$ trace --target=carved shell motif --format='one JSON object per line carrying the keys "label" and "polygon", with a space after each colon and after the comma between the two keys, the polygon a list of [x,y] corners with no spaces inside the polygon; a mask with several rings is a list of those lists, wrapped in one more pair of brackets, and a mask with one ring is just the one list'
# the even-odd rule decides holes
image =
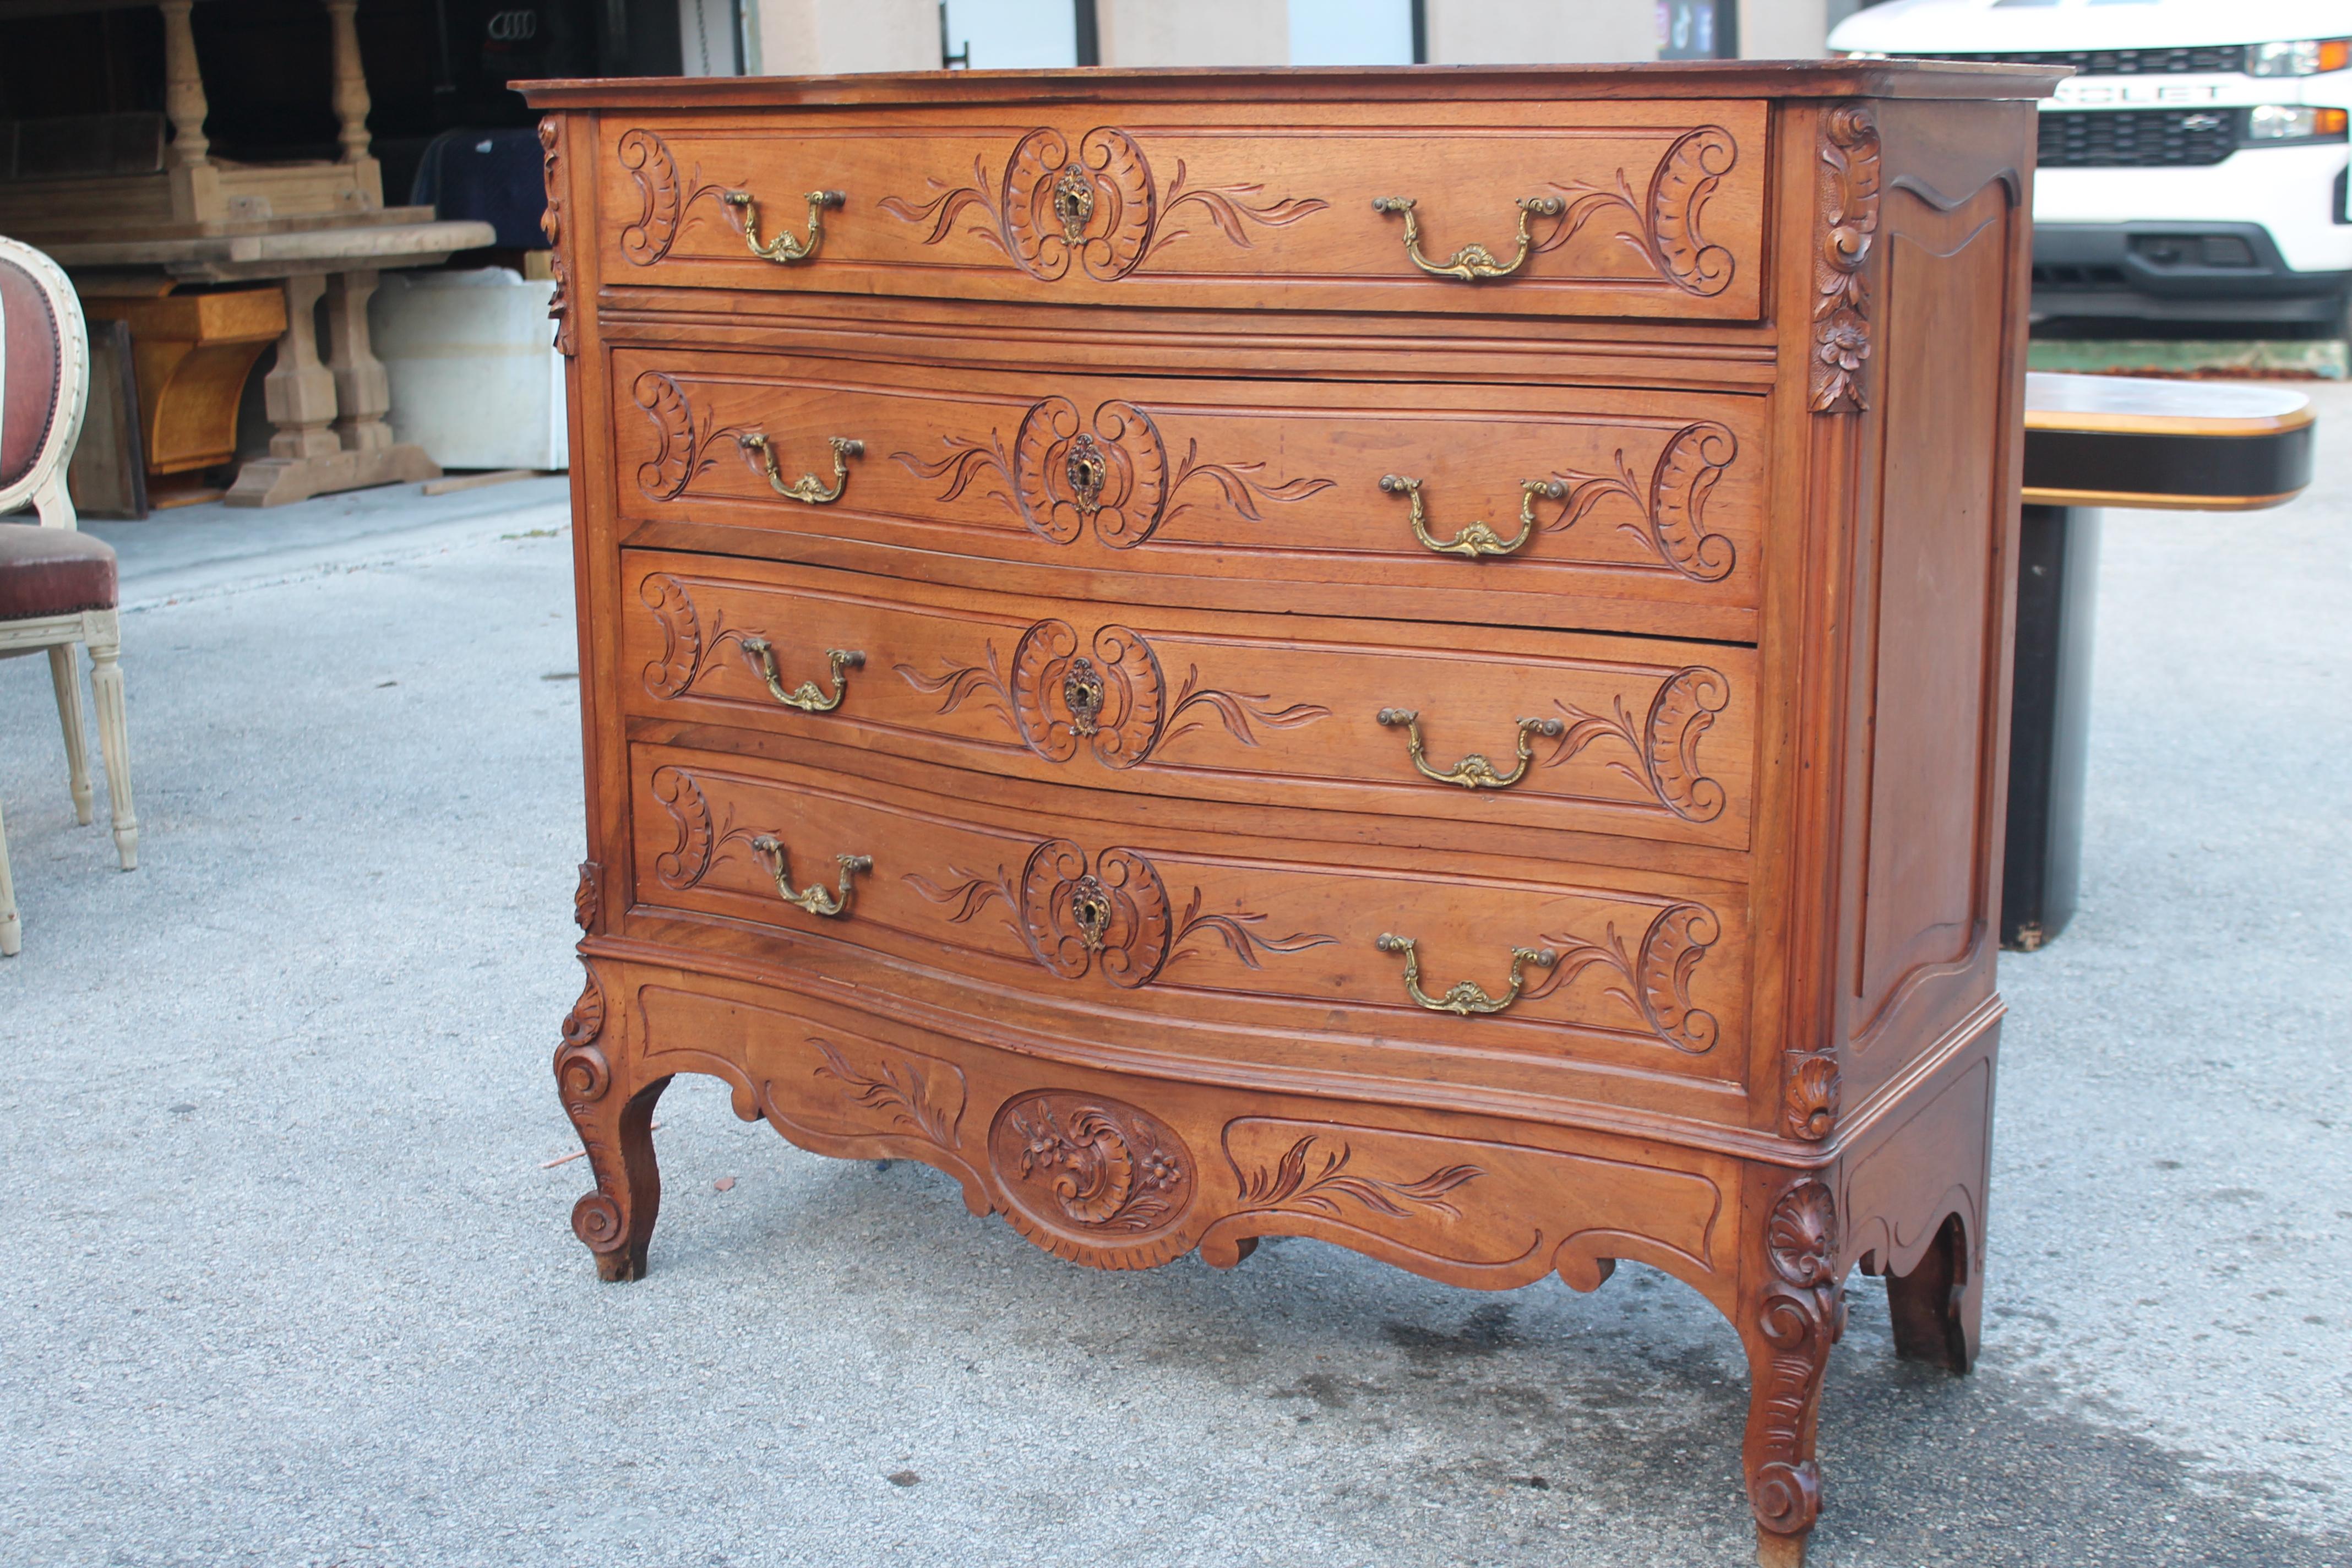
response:
{"label": "carved shell motif", "polygon": [[1767,1249],[1776,1274],[1792,1285],[1808,1289],[1832,1284],[1838,1245],[1837,1220],[1834,1197],[1828,1185],[1810,1178],[1791,1185],[1779,1197],[1767,1226]]}
{"label": "carved shell motif", "polygon": [[[1167,1231],[1183,1216],[1192,1199],[1195,1165],[1189,1151],[1175,1131],[1146,1111],[1105,1097],[1051,1091],[1030,1094],[1008,1103],[998,1116],[990,1139],[991,1162],[1016,1217],[1039,1222],[1045,1235],[1022,1226],[1035,1240],[1066,1258],[1076,1255],[1056,1243],[1055,1232],[1073,1232],[1110,1244]],[[1166,1260],[1172,1247],[1125,1258],[1131,1267]]]}
{"label": "carved shell motif", "polygon": [[1099,541],[1113,548],[1129,548],[1143,542],[1160,521],[1169,487],[1166,449],[1156,428],[1142,409],[1118,400],[1098,406],[1089,426],[1068,399],[1056,396],[1038,403],[1024,419],[1013,446],[1013,477],[1020,510],[1034,530],[1057,543],[1069,544],[1090,524]]}
{"label": "carved shell motif", "polygon": [[1043,964],[1064,978],[1077,978],[1098,963],[1105,979],[1128,990],[1148,984],[1167,959],[1172,930],[1172,911],[1165,886],[1150,861],[1131,850],[1106,849],[1090,867],[1085,851],[1072,841],[1056,839],[1039,845],[1026,859],[1018,888],[1022,936]]}
{"label": "carved shell motif", "polygon": [[1070,760],[1085,743],[1105,765],[1124,770],[1142,761],[1156,742],[1165,708],[1165,686],[1156,658],[1143,637],[1123,626],[1107,626],[1097,631],[1088,651],[1081,653],[1077,634],[1066,622],[1048,619],[1031,627],[1020,639],[1013,657],[1011,686],[1015,720],[1024,740],[1037,754],[1057,763]]}

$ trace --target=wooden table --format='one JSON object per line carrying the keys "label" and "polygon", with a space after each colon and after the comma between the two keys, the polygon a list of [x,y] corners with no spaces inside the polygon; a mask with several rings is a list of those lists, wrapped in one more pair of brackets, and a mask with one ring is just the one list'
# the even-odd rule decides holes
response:
{"label": "wooden table", "polygon": [[2192,383],[2094,375],[2035,374],[2027,376],[2023,494],[2001,936],[2005,948],[2031,952],[2059,934],[2075,909],[2080,875],[2093,616],[2101,508],[2244,511],[2282,505],[2305,488],[2311,477],[2314,412],[2308,396],[2276,384]]}

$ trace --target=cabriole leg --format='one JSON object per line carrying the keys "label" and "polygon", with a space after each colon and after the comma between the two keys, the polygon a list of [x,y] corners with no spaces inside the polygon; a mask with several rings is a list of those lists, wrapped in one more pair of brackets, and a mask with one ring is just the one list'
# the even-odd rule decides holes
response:
{"label": "cabriole leg", "polygon": [[79,824],[88,826],[93,821],[93,789],[89,769],[87,736],[73,647],[60,644],[47,649],[68,763],[69,787]]}
{"label": "cabriole leg", "polygon": [[1829,1186],[1807,1177],[1783,1189],[1771,1210],[1764,1240],[1760,1290],[1741,1328],[1750,1363],[1753,1390],[1742,1455],[1747,1482],[1759,1529],[1758,1559],[1763,1568],[1801,1568],[1807,1538],[1821,1507],[1821,1477],[1814,1455],[1820,1399],[1831,1349],[1844,1330],[1844,1300],[1838,1278],[1835,1205]]}
{"label": "cabriole leg", "polygon": [[670,1078],[664,1076],[633,1089],[620,1083],[598,1040],[604,1020],[604,996],[592,971],[586,988],[564,1023],[564,1041],[553,1061],[562,1102],[582,1140],[596,1180],[596,1189],[578,1201],[572,1216],[574,1232],[595,1257],[600,1278],[610,1282],[635,1280],[645,1275],[648,1243],[657,1217],[661,1188],[651,1131],[653,1111]]}

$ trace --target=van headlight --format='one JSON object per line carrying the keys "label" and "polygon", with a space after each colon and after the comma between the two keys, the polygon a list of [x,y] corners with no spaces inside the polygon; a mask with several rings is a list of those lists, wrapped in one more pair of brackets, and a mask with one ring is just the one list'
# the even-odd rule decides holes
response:
{"label": "van headlight", "polygon": [[2347,112],[2344,109],[2294,105],[2262,105],[2248,110],[2247,136],[2249,141],[2272,142],[2343,140],[2347,134]]}
{"label": "van headlight", "polygon": [[2341,70],[2352,62],[2352,38],[2262,43],[2246,47],[2246,71],[2258,77],[2298,77]]}

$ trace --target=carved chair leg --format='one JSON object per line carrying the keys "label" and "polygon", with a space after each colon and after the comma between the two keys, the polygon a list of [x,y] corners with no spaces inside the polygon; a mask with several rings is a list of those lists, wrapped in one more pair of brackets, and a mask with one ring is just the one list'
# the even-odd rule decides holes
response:
{"label": "carved chair leg", "polygon": [[89,767],[88,744],[79,678],[72,645],[58,645],[47,649],[68,763],[69,787],[79,824],[86,826],[93,821],[93,789]]}
{"label": "carved chair leg", "polygon": [[21,950],[21,929],[6,848],[5,819],[0,819],[0,957],[15,956]]}
{"label": "carved chair leg", "polygon": [[1896,1352],[1902,1358],[1927,1363],[1963,1375],[1970,1370],[1979,1344],[1981,1280],[1969,1252],[1969,1239],[1958,1214],[1948,1216],[1935,1239],[1909,1275],[1887,1276],[1888,1301]]}
{"label": "carved chair leg", "polygon": [[1765,1236],[1761,1289],[1741,1331],[1751,1367],[1751,1401],[1742,1453],[1748,1487],[1758,1524],[1758,1560],[1762,1568],[1801,1568],[1808,1535],[1821,1507],[1821,1477],[1815,1457],[1818,1412],[1830,1352],[1844,1328],[1845,1303],[1837,1265],[1837,1229],[1833,1195],[1822,1182],[1801,1178],[1779,1194]]}
{"label": "carved chair leg", "polygon": [[88,646],[92,665],[91,682],[100,733],[100,751],[109,786],[112,833],[122,871],[137,868],[138,826],[131,795],[126,710],[122,677],[119,665],[119,624],[116,612],[107,611],[91,616]]}

